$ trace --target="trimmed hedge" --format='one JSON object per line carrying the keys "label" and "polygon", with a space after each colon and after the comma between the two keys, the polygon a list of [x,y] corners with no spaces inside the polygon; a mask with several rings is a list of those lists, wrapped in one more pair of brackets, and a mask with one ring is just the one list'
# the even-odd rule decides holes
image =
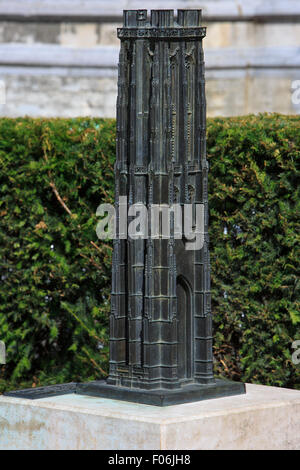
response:
{"label": "trimmed hedge", "polygon": [[[0,390],[71,381],[88,380],[103,377],[108,371],[108,321],[112,244],[98,240],[95,231],[97,220],[95,213],[99,203],[113,201],[113,165],[115,157],[115,121],[90,118],[38,120],[28,119],[0,119],[0,192],[0,248],[1,270],[0,299],[0,339],[7,344],[7,365],[2,367],[0,378]],[[280,386],[300,388],[299,367],[291,363],[292,342],[300,338],[299,289],[299,189],[298,184],[300,153],[300,116],[260,115],[235,118],[208,119],[208,157],[210,164],[210,229],[212,272],[212,290],[215,333],[214,350],[216,361],[216,373],[237,380]]]}

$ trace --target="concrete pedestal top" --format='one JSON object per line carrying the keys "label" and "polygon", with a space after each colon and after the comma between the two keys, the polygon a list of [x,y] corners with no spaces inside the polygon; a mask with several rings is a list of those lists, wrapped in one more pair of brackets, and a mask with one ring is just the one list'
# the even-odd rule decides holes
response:
{"label": "concrete pedestal top", "polygon": [[154,450],[229,449],[300,449],[300,391],[247,384],[247,394],[161,408],[152,406],[72,394],[34,400],[30,400],[0,396],[0,449],[104,449],[119,450],[123,449],[136,450],[150,449]]}

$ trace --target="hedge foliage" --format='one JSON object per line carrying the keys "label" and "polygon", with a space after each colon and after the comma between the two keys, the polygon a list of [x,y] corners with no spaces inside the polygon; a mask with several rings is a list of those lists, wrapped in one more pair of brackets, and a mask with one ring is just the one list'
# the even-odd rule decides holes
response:
{"label": "hedge foliage", "polygon": [[[0,339],[7,344],[7,365],[2,367],[0,378],[0,390],[61,382],[87,380],[103,377],[108,371],[108,323],[112,244],[98,240],[95,231],[97,220],[95,213],[99,203],[113,201],[113,165],[115,157],[115,121],[85,118],[71,119],[38,120],[28,119],[0,119],[0,248],[1,270],[0,299]],[[280,386],[300,388],[299,366],[291,364],[292,342],[300,337],[299,290],[299,196],[300,116],[260,115],[235,118],[215,118],[208,121],[208,157],[210,164],[210,226],[213,306],[215,330],[214,350],[216,361],[216,373],[237,380]]]}

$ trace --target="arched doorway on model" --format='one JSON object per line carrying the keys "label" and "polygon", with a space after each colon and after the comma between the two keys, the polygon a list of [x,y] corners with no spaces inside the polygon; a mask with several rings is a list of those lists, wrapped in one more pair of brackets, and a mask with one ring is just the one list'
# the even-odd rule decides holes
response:
{"label": "arched doorway on model", "polygon": [[177,303],[177,337],[178,345],[177,350],[178,372],[178,378],[183,382],[185,381],[190,382],[192,378],[193,351],[192,348],[193,342],[192,337],[193,333],[192,322],[192,292],[189,284],[185,277],[181,275],[177,277],[176,287]]}

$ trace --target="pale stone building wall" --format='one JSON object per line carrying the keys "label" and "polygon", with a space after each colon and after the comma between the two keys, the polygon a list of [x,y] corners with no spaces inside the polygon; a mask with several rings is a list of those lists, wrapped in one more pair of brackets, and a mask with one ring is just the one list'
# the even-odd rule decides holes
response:
{"label": "pale stone building wall", "polygon": [[[109,117],[115,116],[117,69],[119,41],[116,36],[116,28],[122,25],[122,9],[141,8],[202,8],[204,23],[207,27],[205,42],[208,116],[221,115],[225,116],[272,111],[286,113],[300,113],[300,93],[296,93],[300,85],[300,0],[167,0],[163,1],[135,0],[119,0],[115,1],[99,0],[0,0],[0,81],[5,90],[5,104],[0,104],[0,116],[81,116],[85,115]],[[0,95],[0,103],[4,101]]]}

